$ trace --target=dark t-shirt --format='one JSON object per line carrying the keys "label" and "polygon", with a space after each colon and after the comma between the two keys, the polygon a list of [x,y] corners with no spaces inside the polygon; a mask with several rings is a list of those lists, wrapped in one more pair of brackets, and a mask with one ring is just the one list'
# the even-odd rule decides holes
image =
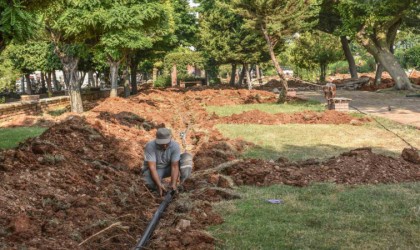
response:
{"label": "dark t-shirt", "polygon": [[178,162],[180,159],[180,152],[181,152],[179,144],[175,141],[171,140],[171,141],[167,149],[165,150],[160,149],[158,145],[156,144],[155,140],[148,142],[145,147],[144,156],[144,166],[146,167],[148,166],[147,161],[156,162],[156,167],[159,168],[165,168],[169,166],[170,166],[171,162]]}

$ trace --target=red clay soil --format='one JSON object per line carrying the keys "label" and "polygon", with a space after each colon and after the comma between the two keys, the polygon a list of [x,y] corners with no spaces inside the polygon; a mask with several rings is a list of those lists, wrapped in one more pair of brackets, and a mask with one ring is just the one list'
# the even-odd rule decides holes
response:
{"label": "red clay soil", "polygon": [[[235,184],[267,185],[271,183],[288,183],[294,185],[305,185],[313,181],[331,181],[354,184],[359,183],[394,182],[419,180],[418,165],[365,151],[341,156],[322,164],[290,163],[271,163],[258,160],[242,160],[223,170],[211,169],[219,165],[236,159],[249,144],[244,142],[227,140],[212,126],[222,121],[216,115],[207,113],[201,104],[220,105],[275,101],[276,95],[268,92],[229,89],[217,90],[195,88],[191,90],[145,90],[142,94],[127,99],[117,98],[108,99],[81,116],[63,115],[62,122],[53,126],[38,138],[27,140],[16,149],[0,151],[0,249],[128,249],[133,247],[157,208],[161,200],[147,190],[141,177],[140,171],[145,143],[154,138],[157,128],[164,126],[172,129],[176,140],[180,142],[179,132],[188,129],[187,146],[194,155],[195,174],[185,185],[186,191],[177,196],[162,219],[152,239],[150,249],[203,249],[214,248],[214,239],[203,230],[209,225],[223,221],[212,209],[210,202],[239,197],[228,190]],[[343,118],[331,118],[332,123]],[[331,113],[332,117],[341,115]]]}
{"label": "red clay soil", "polygon": [[[262,91],[234,90],[224,90],[180,91],[175,89],[166,91],[156,90],[149,90],[137,96],[127,99],[118,98],[108,99],[80,117],[67,114],[49,122],[54,123],[63,122],[53,126],[37,139],[30,139],[15,149],[0,152],[0,249],[34,248],[41,249],[126,249],[134,246],[138,237],[151,218],[160,201],[146,189],[140,175],[140,169],[144,144],[154,138],[157,128],[164,126],[172,128],[175,138],[180,142],[179,133],[189,128],[187,144],[192,146],[191,152],[196,152],[201,145],[224,140],[221,134],[212,128],[218,117],[207,113],[200,103],[222,105],[228,102],[232,104],[240,104],[252,102],[266,102],[275,100],[275,94]],[[27,120],[20,118],[10,124],[17,125],[27,125]],[[103,229],[107,230],[92,238],[88,238]],[[204,235],[195,239],[206,241]],[[204,222],[199,222],[200,228],[204,229]],[[79,247],[85,238],[89,240]],[[200,207],[193,211],[201,211]],[[32,121],[32,117],[26,117]]]}
{"label": "red clay soil", "polygon": [[408,162],[400,158],[397,159],[373,153],[370,148],[361,148],[344,153],[337,157],[332,158],[325,162],[319,162],[316,160],[309,160],[302,162],[290,163],[281,159],[277,162],[273,163],[267,162],[260,160],[247,160],[234,165],[224,170],[223,173],[231,177],[237,185],[260,185],[283,184],[299,186],[304,186],[316,182],[331,182],[343,184],[365,184],[388,183],[411,182],[420,180],[420,165]]}

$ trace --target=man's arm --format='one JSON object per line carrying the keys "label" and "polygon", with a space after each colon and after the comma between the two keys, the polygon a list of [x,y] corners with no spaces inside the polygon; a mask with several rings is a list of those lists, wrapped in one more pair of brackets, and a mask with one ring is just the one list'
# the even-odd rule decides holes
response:
{"label": "man's arm", "polygon": [[177,186],[177,182],[179,175],[179,162],[171,162],[171,186],[173,190],[176,190]]}
{"label": "man's arm", "polygon": [[162,196],[164,190],[165,192],[166,190],[162,184],[160,180],[159,176],[156,169],[156,162],[148,161],[148,166],[152,179],[157,187],[160,195]]}

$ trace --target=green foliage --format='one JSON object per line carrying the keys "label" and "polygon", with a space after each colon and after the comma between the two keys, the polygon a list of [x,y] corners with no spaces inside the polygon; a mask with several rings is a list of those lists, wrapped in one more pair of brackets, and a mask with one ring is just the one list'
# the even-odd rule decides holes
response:
{"label": "green foliage", "polygon": [[309,70],[314,70],[318,65],[321,69],[321,80],[325,80],[326,69],[327,65],[344,58],[343,52],[340,46],[337,46],[340,42],[337,37],[320,31],[315,31],[311,33],[307,32],[301,34],[292,50],[292,63],[299,68]]}
{"label": "green foliage", "polygon": [[2,90],[13,88],[15,84],[16,80],[19,76],[19,72],[14,66],[13,62],[10,58],[10,50],[8,50],[9,45],[4,51],[0,52],[0,92],[4,91]]}
{"label": "green foliage", "polygon": [[213,58],[218,64],[229,63],[235,63],[239,64],[246,63],[257,63],[263,61],[267,61],[269,58],[267,44],[262,36],[256,32],[253,28],[247,27],[246,28],[244,18],[237,14],[230,3],[220,0],[216,0],[213,5],[209,5],[206,9],[202,8],[200,23],[200,49],[204,50],[207,56]]}
{"label": "green foliage", "polygon": [[0,52],[4,47],[5,45],[13,39],[17,41],[23,41],[28,38],[32,36],[37,28],[38,24],[35,15],[27,10],[25,5],[32,1],[16,1],[0,0]]}
{"label": "green foliage", "polygon": [[162,76],[158,76],[156,80],[153,84],[155,87],[166,87],[171,86],[171,77],[166,75],[160,75]]}
{"label": "green foliage", "polygon": [[59,59],[54,52],[54,47],[51,43],[43,41],[35,41],[31,40],[23,44],[12,44],[8,46],[7,50],[10,58],[13,62],[15,68],[19,70],[23,73],[29,73],[37,70],[46,71],[51,71],[55,69],[59,69],[62,67]]}
{"label": "green foliage", "polygon": [[291,1],[293,0],[260,0],[256,1],[252,0],[236,0],[233,2],[237,5],[237,10],[247,21],[247,25],[253,27],[257,30],[262,31],[262,29],[266,30],[269,36],[271,37],[273,46],[280,45],[280,41],[291,37],[296,32],[302,32],[317,24],[311,19],[317,12],[316,5],[311,5],[311,1],[303,0]]}
{"label": "green foliage", "polygon": [[333,73],[345,74],[349,73],[348,62],[346,61],[339,61],[334,63],[329,66],[329,70]]}
{"label": "green foliage", "polygon": [[416,70],[420,70],[420,45],[416,45],[406,50],[403,56],[403,61],[402,65],[406,68],[415,68]]}
{"label": "green foliage", "polygon": [[205,63],[205,59],[202,54],[202,53],[194,51],[192,51],[188,49],[183,49],[183,50],[172,52],[166,55],[164,61],[164,67],[167,72],[171,72],[173,65],[176,64],[177,68],[178,78],[181,79],[187,77],[187,67],[188,65],[195,66],[199,68],[204,68]]}

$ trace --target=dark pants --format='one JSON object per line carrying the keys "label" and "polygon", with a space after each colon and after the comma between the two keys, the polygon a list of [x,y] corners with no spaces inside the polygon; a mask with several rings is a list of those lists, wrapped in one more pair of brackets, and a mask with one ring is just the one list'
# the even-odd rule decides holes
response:
{"label": "dark pants", "polygon": [[[192,169],[192,155],[188,153],[183,153],[180,157],[179,166],[179,170],[180,174],[181,184],[191,175]],[[143,170],[144,179],[149,187],[156,190],[156,186],[152,178],[150,171],[147,166],[143,166],[144,172]],[[156,170],[161,181],[162,179],[163,178],[170,177],[171,175],[171,165],[169,165],[164,168],[157,168]]]}

